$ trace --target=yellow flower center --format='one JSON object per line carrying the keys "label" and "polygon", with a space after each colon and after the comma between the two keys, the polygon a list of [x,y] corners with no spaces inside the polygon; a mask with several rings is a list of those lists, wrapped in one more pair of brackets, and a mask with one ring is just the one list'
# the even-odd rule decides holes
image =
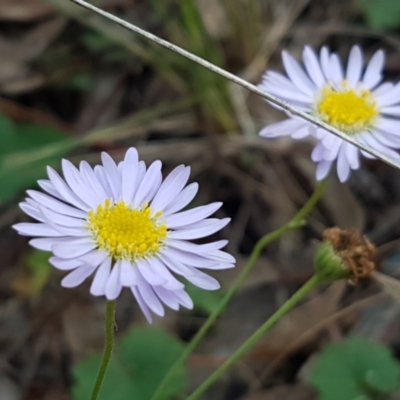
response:
{"label": "yellow flower center", "polygon": [[323,89],[320,97],[316,104],[316,112],[322,120],[348,134],[356,134],[372,126],[377,115],[378,111],[372,94],[369,90],[364,90],[357,92],[353,90],[346,90],[346,84],[344,84],[343,90],[337,91],[328,86]]}
{"label": "yellow flower center", "polygon": [[98,206],[96,210],[89,211],[88,216],[88,227],[97,243],[99,248],[107,251],[113,259],[128,259],[132,261],[154,255],[159,251],[167,234],[167,226],[157,221],[162,214],[161,211],[152,216],[152,210],[147,204],[141,209],[132,209],[123,201],[112,204],[111,200],[107,199],[104,203]]}

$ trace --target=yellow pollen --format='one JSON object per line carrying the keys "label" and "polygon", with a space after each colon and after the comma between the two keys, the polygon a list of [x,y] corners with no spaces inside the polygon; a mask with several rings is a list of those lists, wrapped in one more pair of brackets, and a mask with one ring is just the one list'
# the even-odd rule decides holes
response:
{"label": "yellow pollen", "polygon": [[104,203],[98,206],[96,210],[89,211],[88,216],[88,227],[97,243],[99,248],[107,251],[112,258],[116,260],[122,259],[135,260],[151,256],[155,254],[161,249],[164,240],[167,235],[167,226],[157,221],[162,214],[159,210],[154,216],[150,207],[146,205],[141,209],[132,209],[123,201],[113,204],[111,200],[107,199]]}
{"label": "yellow pollen", "polygon": [[376,104],[370,91],[364,90],[358,93],[353,90],[336,91],[329,87],[325,87],[319,100],[316,105],[316,113],[327,123],[338,128],[343,131],[349,134],[355,134],[372,126],[374,121],[378,114]]}

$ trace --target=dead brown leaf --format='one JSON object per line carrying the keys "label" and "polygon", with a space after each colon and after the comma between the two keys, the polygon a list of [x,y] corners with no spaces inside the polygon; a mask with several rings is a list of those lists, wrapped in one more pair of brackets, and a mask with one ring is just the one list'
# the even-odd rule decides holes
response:
{"label": "dead brown leaf", "polygon": [[25,21],[23,22],[34,20],[49,15],[54,12],[51,7],[50,7],[40,0],[0,0],[0,19],[10,21]]}
{"label": "dead brown leaf", "polygon": [[372,278],[379,282],[385,292],[391,295],[395,300],[400,301],[400,281],[387,275],[375,271]]}
{"label": "dead brown leaf", "polygon": [[15,94],[36,88],[45,82],[45,78],[41,73],[32,71],[28,63],[40,56],[52,41],[60,34],[66,23],[66,19],[62,17],[58,17],[39,25],[31,30],[18,40],[0,37],[0,59],[2,60],[0,70],[0,92],[11,94]]}
{"label": "dead brown leaf", "polygon": [[84,305],[73,303],[66,310],[63,315],[63,331],[74,361],[80,360],[92,353],[101,349],[104,341],[103,329],[104,309],[95,309],[91,306]]}
{"label": "dead brown leaf", "polygon": [[248,395],[243,397],[241,400],[301,400],[317,400],[317,394],[311,387],[301,384],[297,384],[295,385],[281,385],[268,390],[261,391],[252,393]]}
{"label": "dead brown leaf", "polygon": [[276,327],[268,334],[264,338],[253,350],[249,356],[249,360],[258,360],[267,358],[271,355],[279,354],[282,351],[291,343],[304,332],[324,318],[337,311],[340,298],[346,283],[340,281],[331,285],[326,291],[320,294],[309,301],[299,306],[282,319]]}

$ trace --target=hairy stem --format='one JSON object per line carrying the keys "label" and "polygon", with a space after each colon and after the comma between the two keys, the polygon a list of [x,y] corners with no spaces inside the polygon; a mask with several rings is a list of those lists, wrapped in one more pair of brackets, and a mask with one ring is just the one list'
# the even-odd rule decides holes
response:
{"label": "hairy stem", "polygon": [[105,346],[103,355],[97,378],[92,393],[91,400],[97,400],[100,392],[101,388],[107,369],[112,353],[113,348],[114,344],[114,326],[115,316],[116,300],[112,301],[108,301],[107,303],[105,323],[105,331],[106,335],[105,340]]}

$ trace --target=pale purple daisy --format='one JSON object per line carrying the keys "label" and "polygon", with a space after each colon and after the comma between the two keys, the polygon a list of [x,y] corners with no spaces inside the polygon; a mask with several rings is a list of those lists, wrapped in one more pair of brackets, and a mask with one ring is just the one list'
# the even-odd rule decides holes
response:
{"label": "pale purple daisy", "polygon": [[[353,46],[350,52],[347,67],[343,68],[340,58],[336,53],[330,53],[327,47],[322,47],[319,56],[307,45],[303,51],[304,68],[287,52],[283,51],[282,58],[287,77],[273,71],[267,71],[259,88],[284,100],[289,103],[352,136],[359,142],[375,149],[395,161],[400,161],[400,155],[394,150],[400,147],[400,83],[381,83],[385,57],[383,50],[378,50],[372,57],[365,69],[362,51],[359,46]],[[309,135],[315,136],[318,142],[312,153],[312,160],[318,163],[316,173],[317,180],[325,179],[331,168],[332,164],[336,159],[338,178],[343,182],[347,180],[351,171],[360,168],[359,149],[338,137],[299,118],[289,114],[290,118],[263,128],[259,135],[270,138],[288,135],[295,139],[301,139]],[[374,158],[370,154],[360,151],[365,157]]]}
{"label": "pale purple daisy", "polygon": [[181,306],[192,308],[193,304],[182,283],[175,277],[180,275],[193,284],[206,290],[217,290],[220,286],[218,281],[200,270],[204,269],[217,270],[234,267],[235,258],[221,250],[227,243],[226,239],[204,244],[194,244],[190,240],[203,238],[218,231],[228,224],[229,219],[208,218],[223,205],[219,202],[182,211],[194,198],[198,190],[198,183],[192,183],[186,186],[191,169],[182,165],[177,167],[163,180],[160,161],[155,161],[147,169],[143,161],[139,161],[136,149],[131,147],[127,152],[124,160],[117,165],[107,153],[102,153],[102,164],[93,169],[83,160],[78,169],[68,160],[62,160],[63,179],[53,168],[48,168],[48,180],[40,180],[39,184],[48,194],[32,190],[27,191],[29,197],[20,205],[23,211],[40,223],[19,223],[13,226],[21,235],[37,237],[29,241],[33,247],[54,253],[50,260],[52,265],[61,270],[72,271],[62,279],[62,286],[69,288],[78,286],[91,275],[95,274],[90,289],[91,294],[113,300],[118,297],[123,287],[129,287],[148,321],[152,320],[151,312],[164,316],[164,304],[176,311]]}

